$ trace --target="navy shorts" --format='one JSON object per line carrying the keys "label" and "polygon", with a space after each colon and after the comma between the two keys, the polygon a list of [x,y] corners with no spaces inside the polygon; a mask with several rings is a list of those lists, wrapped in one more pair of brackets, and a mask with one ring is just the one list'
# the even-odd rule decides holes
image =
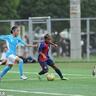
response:
{"label": "navy shorts", "polygon": [[54,65],[54,64],[53,60],[49,59],[47,61],[43,62],[38,61],[43,70],[48,70],[48,64],[50,66]]}

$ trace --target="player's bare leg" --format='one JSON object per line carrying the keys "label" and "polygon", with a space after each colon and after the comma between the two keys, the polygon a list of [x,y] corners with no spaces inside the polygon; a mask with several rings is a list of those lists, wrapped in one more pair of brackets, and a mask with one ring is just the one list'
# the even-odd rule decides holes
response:
{"label": "player's bare leg", "polygon": [[16,62],[20,63],[18,65],[19,67],[20,77],[22,80],[26,80],[27,78],[23,73],[23,64],[24,64],[22,59],[18,57],[17,57],[15,61]]}

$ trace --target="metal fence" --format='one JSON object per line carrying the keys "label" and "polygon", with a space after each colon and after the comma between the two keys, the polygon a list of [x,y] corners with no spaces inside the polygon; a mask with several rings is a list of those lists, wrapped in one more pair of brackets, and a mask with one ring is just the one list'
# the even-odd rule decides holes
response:
{"label": "metal fence", "polygon": [[[34,38],[32,42],[34,41],[38,41],[41,40],[42,36],[48,32],[49,31],[50,31],[49,34],[51,33],[54,39],[54,43],[55,41],[59,46],[59,48],[52,48],[52,53],[54,56],[58,56],[69,57],[70,59],[70,53],[71,55],[70,50],[71,52],[70,45],[71,45],[70,42],[70,36],[71,38],[70,31],[70,18],[53,18],[55,19],[50,18],[49,22],[48,19],[49,17],[45,20],[41,18],[37,19],[35,17],[36,21],[33,20],[32,22],[31,20],[31,27],[30,24],[30,19],[12,20],[0,20],[0,34],[5,34],[7,32],[8,35],[10,32],[10,28],[14,25],[19,25],[20,27],[20,35],[23,39],[27,39],[25,37],[25,35],[28,35],[30,37],[29,40],[32,36]],[[96,18],[81,18],[81,47],[82,51],[81,54],[82,58],[87,58],[87,60],[90,60],[91,57],[95,57],[96,55]],[[19,55],[23,55],[25,48],[21,53],[21,47],[19,48],[18,49],[18,53]],[[30,34],[30,30],[33,31],[31,35]],[[31,54],[35,54],[37,50]],[[1,45],[2,47],[2,42],[0,43]],[[1,47],[0,47],[1,50],[3,48]],[[43,22],[40,20],[44,20]],[[27,53],[30,54],[30,53],[31,52]],[[76,50],[78,50],[77,48]],[[32,20],[32,17],[31,19]]]}
{"label": "metal fence", "polygon": [[[91,59],[92,57],[96,56],[96,26],[95,28],[96,24],[96,18],[81,18],[81,54],[82,58],[87,58],[87,60]],[[65,57],[66,55],[70,57],[70,50],[71,52],[70,45],[71,47],[70,40],[71,35],[70,32],[70,19],[68,18],[64,18],[60,19],[62,18],[56,18],[58,19],[54,19],[50,20],[53,21],[50,23],[54,25],[52,26],[54,26],[56,22],[57,26],[57,27],[55,27],[56,28],[52,27],[53,28],[55,28],[51,30],[56,30],[57,32],[57,29],[59,34],[61,33],[61,35],[58,40],[63,39],[64,39],[66,40],[61,43],[61,44],[62,51],[64,48],[65,50]],[[60,23],[59,30],[58,27],[58,26]],[[65,42],[65,46],[63,46],[62,45],[64,45],[64,42]],[[64,38],[61,37],[65,36],[64,37]],[[60,27],[61,25],[61,29]],[[76,50],[78,50],[77,48]],[[62,52],[61,53],[62,55]]]}

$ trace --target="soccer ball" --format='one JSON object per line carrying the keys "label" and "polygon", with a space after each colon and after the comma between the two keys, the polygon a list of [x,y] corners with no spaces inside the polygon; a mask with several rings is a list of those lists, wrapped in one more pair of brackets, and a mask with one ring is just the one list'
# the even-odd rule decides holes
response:
{"label": "soccer ball", "polygon": [[55,75],[51,73],[52,74],[47,74],[47,76],[46,76],[48,81],[54,81],[55,79]]}

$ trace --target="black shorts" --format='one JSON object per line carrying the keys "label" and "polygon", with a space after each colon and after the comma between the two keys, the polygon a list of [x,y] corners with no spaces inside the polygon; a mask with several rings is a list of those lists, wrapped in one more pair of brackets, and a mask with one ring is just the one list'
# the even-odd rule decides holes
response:
{"label": "black shorts", "polygon": [[38,61],[42,68],[44,70],[48,69],[48,64],[50,66],[54,65],[54,64],[53,60],[49,59],[48,60],[44,62]]}

